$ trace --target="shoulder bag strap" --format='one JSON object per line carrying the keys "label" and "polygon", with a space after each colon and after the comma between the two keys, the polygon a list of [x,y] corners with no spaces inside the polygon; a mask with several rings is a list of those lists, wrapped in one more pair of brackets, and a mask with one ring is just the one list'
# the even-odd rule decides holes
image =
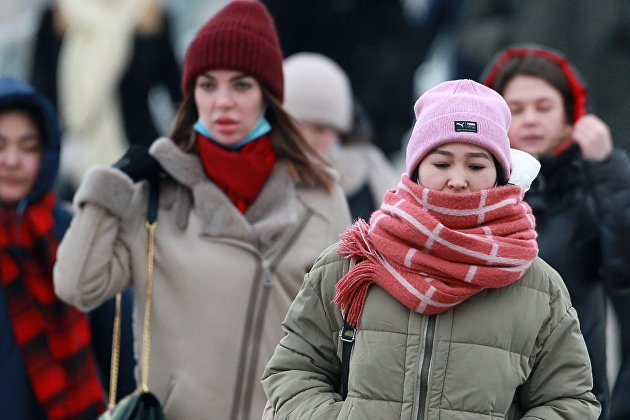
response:
{"label": "shoulder bag strap", "polygon": [[342,329],[339,333],[339,338],[342,342],[342,367],[340,385],[340,393],[342,397],[342,400],[345,400],[348,392],[348,384],[350,365],[350,359],[352,348],[355,340],[357,329],[350,324],[346,320],[344,315],[344,325]]}
{"label": "shoulder bag strap", "polygon": [[[147,269],[145,311],[144,317],[143,334],[142,375],[142,384],[138,390],[148,391],[149,364],[150,350],[150,315],[152,299],[153,283],[153,272],[155,229],[157,225],[157,216],[159,200],[159,178],[149,180],[149,194],[145,224],[147,232]],[[110,409],[114,407],[116,403],[120,350],[121,318],[121,293],[116,294],[115,309],[115,315],[113,327],[112,352],[110,374],[110,387],[108,407]]]}

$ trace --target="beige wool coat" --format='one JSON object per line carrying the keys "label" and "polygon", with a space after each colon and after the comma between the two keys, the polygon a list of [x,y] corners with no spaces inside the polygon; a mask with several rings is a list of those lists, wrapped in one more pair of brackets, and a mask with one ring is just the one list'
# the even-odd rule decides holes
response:
{"label": "beige wool coat", "polygon": [[[162,181],[156,232],[153,304],[151,315],[151,351],[149,387],[162,402],[167,419],[259,419],[266,399],[259,382],[265,365],[282,335],[281,323],[307,272],[320,252],[338,239],[338,235],[350,224],[346,200],[338,187],[331,194],[322,190],[298,187],[280,161],[257,199],[243,216],[220,190],[206,177],[198,157],[181,151],[170,139],[162,138],[153,143],[150,152],[172,178]],[[122,172],[108,167],[97,167],[88,172],[75,197],[76,214],[59,248],[54,274],[56,293],[65,301],[83,310],[92,309],[131,285],[135,296],[134,314],[135,356],[140,361],[142,326],[145,301],[146,233],[144,226],[148,188],[146,182],[135,184]],[[138,366],[135,378],[141,378]]]}
{"label": "beige wool coat", "polygon": [[486,420],[495,419],[596,420],[601,407],[592,393],[591,366],[576,315],[561,277],[539,257],[528,272],[517,282],[499,289],[487,289],[441,314],[428,316],[411,311],[377,285],[370,288],[351,354],[347,398],[343,402],[337,392],[341,369],[341,343],[338,336],[344,322],[339,308],[332,303],[336,283],[349,269],[349,261],[336,254],[336,246],[331,246],[321,257],[307,276],[300,292],[291,306],[284,324],[287,334],[280,342],[264,373],[263,384],[276,420],[330,420],[396,419],[401,420]]}

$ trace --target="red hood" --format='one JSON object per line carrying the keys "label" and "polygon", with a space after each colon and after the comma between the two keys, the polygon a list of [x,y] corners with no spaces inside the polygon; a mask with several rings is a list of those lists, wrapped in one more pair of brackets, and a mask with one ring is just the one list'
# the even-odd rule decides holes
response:
{"label": "red hood", "polygon": [[554,50],[546,47],[524,44],[526,45],[515,45],[504,50],[497,54],[493,60],[488,64],[481,77],[482,83],[489,87],[493,84],[495,78],[508,59],[519,56],[532,55],[538,56],[546,58],[560,66],[567,78],[574,97],[574,108],[573,123],[586,114],[587,110],[587,88],[582,78],[579,73],[560,52]]}

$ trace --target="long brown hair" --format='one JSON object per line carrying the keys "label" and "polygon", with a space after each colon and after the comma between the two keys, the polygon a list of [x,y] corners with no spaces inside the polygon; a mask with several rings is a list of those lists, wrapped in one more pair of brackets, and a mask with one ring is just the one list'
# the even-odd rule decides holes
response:
{"label": "long brown hair", "polygon": [[[260,84],[266,106],[266,116],[272,128],[270,135],[274,149],[278,159],[286,163],[293,178],[302,185],[309,187],[321,186],[329,192],[333,190],[335,182],[334,172],[331,165],[314,149],[310,146],[301,133],[294,118],[289,115],[279,102],[264,85]],[[193,126],[199,117],[194,98],[193,86],[179,108],[170,137],[183,151],[196,153],[196,135],[193,130]]]}

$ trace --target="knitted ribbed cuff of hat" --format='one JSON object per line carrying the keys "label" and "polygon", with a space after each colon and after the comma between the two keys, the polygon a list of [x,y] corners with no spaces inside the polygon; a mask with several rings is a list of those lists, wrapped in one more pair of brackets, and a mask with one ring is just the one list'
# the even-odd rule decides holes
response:
{"label": "knitted ribbed cuff of hat", "polygon": [[201,27],[191,42],[184,57],[182,87],[184,96],[188,96],[198,75],[205,71],[216,69],[224,69],[242,71],[252,76],[263,85],[282,103],[284,96],[284,83],[282,65],[283,56],[274,22],[265,5],[259,1],[234,0],[229,2]]}
{"label": "knitted ribbed cuff of hat", "polygon": [[406,161],[407,174],[411,176],[424,157],[436,147],[448,143],[462,142],[479,146],[489,151],[498,161],[506,175],[511,173],[508,131],[511,119],[511,113],[505,100],[495,91],[474,81],[465,79],[448,81],[442,83],[424,93],[416,102],[414,106],[416,121],[407,146]]}
{"label": "knitted ribbed cuff of hat", "polygon": [[96,205],[101,207],[120,219],[124,219],[130,211],[131,207],[130,205],[135,189],[134,185],[129,177],[118,169],[106,166],[95,166],[88,171],[85,176],[75,195],[73,202],[74,206],[78,208],[83,206],[87,203]]}

